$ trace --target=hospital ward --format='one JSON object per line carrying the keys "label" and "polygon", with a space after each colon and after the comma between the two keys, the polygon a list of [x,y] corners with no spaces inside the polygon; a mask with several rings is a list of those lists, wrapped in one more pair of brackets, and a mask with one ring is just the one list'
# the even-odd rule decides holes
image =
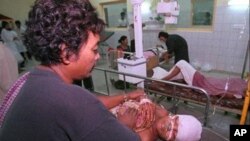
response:
{"label": "hospital ward", "polygon": [[250,73],[249,0],[29,0],[21,1],[9,0],[0,2],[0,40],[0,141],[82,141],[225,141],[247,140],[250,135]]}

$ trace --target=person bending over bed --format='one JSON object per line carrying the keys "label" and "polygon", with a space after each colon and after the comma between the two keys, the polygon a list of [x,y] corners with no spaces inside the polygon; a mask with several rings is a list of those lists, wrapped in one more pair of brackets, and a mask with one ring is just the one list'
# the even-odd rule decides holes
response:
{"label": "person bending over bed", "polygon": [[153,74],[152,78],[167,80],[171,80],[184,79],[184,80],[188,85],[192,86],[196,86],[202,88],[207,91],[209,95],[221,95],[228,94],[225,96],[229,97],[233,97],[240,98],[244,95],[244,91],[247,87],[247,83],[245,80],[238,78],[224,78],[206,77],[198,71],[192,67],[189,63],[184,60],[180,60],[175,64],[169,72],[159,67],[154,68],[153,70]]}
{"label": "person bending over bed", "polygon": [[165,43],[167,47],[168,51],[168,57],[170,57],[174,56],[175,64],[180,60],[187,60],[185,61],[189,62],[189,58],[188,47],[187,41],[181,36],[176,34],[169,34],[166,32],[161,31],[161,32],[158,33],[158,36],[159,40]]}
{"label": "person bending over bed", "polygon": [[174,115],[165,110],[164,107],[151,102],[148,98],[144,98],[138,101],[134,100],[130,100],[123,103],[115,107],[110,110],[117,118],[122,115],[130,108],[136,109],[138,111],[138,115],[136,119],[136,123],[134,128],[132,129],[140,135],[142,141],[154,141],[160,138],[167,141],[195,141],[200,140],[201,136],[202,126],[200,122],[194,117],[190,115]]}

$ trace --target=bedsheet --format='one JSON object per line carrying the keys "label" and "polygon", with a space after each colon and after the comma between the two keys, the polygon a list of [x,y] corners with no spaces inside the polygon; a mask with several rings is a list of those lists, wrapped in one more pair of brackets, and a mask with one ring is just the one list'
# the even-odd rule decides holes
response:
{"label": "bedsheet", "polygon": [[[200,104],[205,104],[207,99],[201,92],[190,88],[185,88],[171,85],[160,83],[162,82],[147,82],[146,84],[145,82],[145,87],[148,88],[149,92],[155,93],[159,93],[162,95],[166,96],[175,97],[184,100],[189,101]],[[212,106],[216,106],[217,108],[222,110],[239,114],[241,114],[241,110],[244,104],[244,98],[239,99],[226,97],[223,95],[219,95],[221,96],[210,96],[210,101],[212,105]],[[184,80],[177,80],[174,82],[185,84]]]}

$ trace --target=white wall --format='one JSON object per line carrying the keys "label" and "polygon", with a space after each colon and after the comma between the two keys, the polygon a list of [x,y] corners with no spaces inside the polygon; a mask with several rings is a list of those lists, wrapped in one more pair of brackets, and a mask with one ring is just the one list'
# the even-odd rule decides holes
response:
{"label": "white wall", "polygon": [[[196,61],[203,65],[207,64],[211,65],[213,69],[217,70],[233,72],[238,73],[242,73],[243,65],[247,48],[247,43],[249,39],[249,8],[227,6],[227,1],[223,1],[217,1],[217,6],[215,7],[213,31],[189,31],[173,30],[167,29],[167,32],[180,34],[182,36],[187,40],[189,47],[190,61],[192,62]],[[154,46],[157,42],[157,37],[159,30],[148,30],[143,32],[143,40],[144,48],[148,48]],[[116,31],[116,34],[107,41],[112,45],[117,45],[117,41],[122,34],[127,34],[127,31]],[[249,70],[249,60],[246,66],[248,72]]]}
{"label": "white wall", "polygon": [[20,20],[23,24],[25,20],[26,20],[28,16],[28,12],[33,4],[35,0],[0,0],[0,13],[1,13],[5,15],[14,19],[15,20]]}

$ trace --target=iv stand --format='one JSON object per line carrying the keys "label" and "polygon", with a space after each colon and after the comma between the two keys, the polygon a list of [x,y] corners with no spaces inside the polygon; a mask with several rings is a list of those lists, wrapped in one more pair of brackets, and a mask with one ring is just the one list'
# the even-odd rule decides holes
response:
{"label": "iv stand", "polygon": [[241,77],[243,80],[245,72],[247,64],[247,63],[250,59],[249,60],[250,50],[250,40],[249,38],[247,48],[244,61],[242,72]]}
{"label": "iv stand", "polygon": [[[246,123],[246,121],[248,113],[248,109],[250,101],[250,76],[248,73],[248,84],[245,97],[244,103],[241,114],[240,125],[242,125]],[[242,72],[242,76],[241,76],[243,79],[245,71],[247,63],[248,60],[249,62],[248,55],[250,55],[250,40],[248,40],[248,45],[245,57],[243,68]]]}

